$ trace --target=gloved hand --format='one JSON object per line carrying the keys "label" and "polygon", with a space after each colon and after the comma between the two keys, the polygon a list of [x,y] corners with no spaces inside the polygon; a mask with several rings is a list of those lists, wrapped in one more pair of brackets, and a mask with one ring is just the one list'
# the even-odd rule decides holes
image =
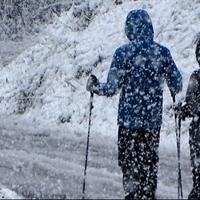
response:
{"label": "gloved hand", "polygon": [[189,105],[187,103],[183,104],[181,102],[177,104],[174,108],[175,112],[178,116],[180,119],[184,120],[188,117],[191,117]]}
{"label": "gloved hand", "polygon": [[182,102],[180,102],[176,104],[173,106],[174,111],[177,116],[180,116],[181,114]]}
{"label": "gloved hand", "polygon": [[186,119],[184,118],[189,118],[194,117],[194,113],[192,111],[191,106],[186,103],[183,105],[182,104],[181,111],[181,116],[179,116],[183,118],[184,121]]}
{"label": "gloved hand", "polygon": [[87,82],[86,89],[86,90],[90,92],[94,92],[99,84],[99,82],[95,75],[91,75],[88,80]]}

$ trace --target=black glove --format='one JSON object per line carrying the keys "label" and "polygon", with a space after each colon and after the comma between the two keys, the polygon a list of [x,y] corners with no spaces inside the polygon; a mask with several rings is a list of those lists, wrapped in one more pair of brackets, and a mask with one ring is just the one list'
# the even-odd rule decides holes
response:
{"label": "black glove", "polygon": [[91,75],[88,80],[87,83],[86,90],[93,93],[96,89],[99,84],[99,82],[95,75]]}
{"label": "black glove", "polygon": [[190,107],[187,103],[183,104],[181,102],[177,104],[174,109],[176,113],[180,119],[184,120],[189,117],[193,117],[191,116]]}
{"label": "black glove", "polygon": [[180,116],[181,112],[182,104],[182,102],[179,102],[179,103],[173,106],[174,111],[176,115]]}

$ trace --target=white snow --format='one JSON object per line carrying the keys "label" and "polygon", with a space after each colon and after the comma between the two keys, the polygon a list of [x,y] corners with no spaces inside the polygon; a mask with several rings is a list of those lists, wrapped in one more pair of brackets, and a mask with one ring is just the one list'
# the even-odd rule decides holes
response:
{"label": "white snow", "polygon": [[[111,1],[104,1],[98,11],[96,16],[92,18],[90,25],[85,30],[77,32],[72,30],[75,22],[72,16],[72,10],[55,20],[54,24],[48,26],[38,38],[38,43],[21,54],[6,67],[1,69],[0,86],[1,101],[0,106],[2,119],[0,126],[4,129],[35,133],[37,132],[46,133],[53,132],[50,137],[66,138],[80,145],[85,145],[87,132],[89,109],[89,94],[85,88],[87,77],[87,71],[92,71],[101,81],[105,81],[113,53],[117,47],[127,42],[124,32],[124,26],[126,15],[130,10],[139,8],[146,9],[152,18],[155,31],[155,40],[169,47],[173,57],[184,78],[184,90],[178,97],[179,101],[184,98],[190,74],[197,66],[194,55],[195,47],[194,41],[200,30],[200,5],[198,1],[155,0],[131,1],[127,0],[121,5],[113,5]],[[163,125],[161,134],[160,155],[161,159],[158,190],[158,196],[165,198],[176,198],[176,145],[173,113],[171,108],[172,102],[167,88],[164,95],[164,108]],[[117,153],[117,115],[118,95],[112,98],[95,97],[92,118],[92,143],[93,148],[101,147],[95,150],[100,154],[104,152],[102,147],[109,151],[108,144],[113,152]],[[90,198],[107,197],[123,197],[120,172],[117,168],[116,155],[111,163],[115,166],[114,174],[109,171],[110,164],[100,164],[99,168],[95,166],[89,168],[89,179],[91,183],[88,189]],[[182,141],[183,167],[187,173],[184,186],[186,196],[191,188],[191,177],[189,165],[188,129],[189,120],[183,124],[183,132]],[[71,174],[81,180],[83,164],[73,160],[63,162],[75,170],[66,170],[67,175]],[[18,114],[19,103],[24,106],[22,91],[26,93],[28,97],[27,107],[24,114]],[[72,194],[77,192],[80,198],[80,191],[76,191],[76,185],[81,181],[71,178],[73,189],[69,189],[69,197],[78,197]],[[27,162],[31,162],[32,157],[42,162],[45,158],[37,157],[37,150]],[[98,160],[92,157],[97,164],[105,160],[102,154]],[[59,121],[63,117],[68,121],[63,124]],[[18,154],[26,160],[27,155]],[[7,152],[9,158],[15,156]],[[105,152],[106,162],[110,162],[108,158]],[[50,161],[52,166],[54,161]],[[172,177],[167,180],[167,176]],[[107,186],[111,190],[106,190]],[[77,156],[74,152],[73,156]],[[76,171],[79,171],[77,176]]]}
{"label": "white snow", "polygon": [[23,198],[19,196],[14,192],[6,188],[1,187],[0,190],[0,199],[21,199]]}

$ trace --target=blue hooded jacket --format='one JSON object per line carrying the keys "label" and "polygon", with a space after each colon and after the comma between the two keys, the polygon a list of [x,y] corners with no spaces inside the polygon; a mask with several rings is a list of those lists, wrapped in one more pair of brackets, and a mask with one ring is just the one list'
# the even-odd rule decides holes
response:
{"label": "blue hooded jacket", "polygon": [[163,92],[163,82],[166,81],[170,91],[175,94],[182,90],[182,78],[172,58],[169,50],[165,47],[153,41],[154,33],[152,23],[150,18],[147,12],[143,10],[133,10],[127,16],[125,28],[125,33],[130,41],[131,42],[117,49],[114,55],[108,75],[106,83],[99,83],[95,90],[95,94],[109,97],[114,95],[121,89],[119,104],[118,115],[118,125],[123,127],[136,129],[141,128],[156,128],[161,126],[162,122]]}

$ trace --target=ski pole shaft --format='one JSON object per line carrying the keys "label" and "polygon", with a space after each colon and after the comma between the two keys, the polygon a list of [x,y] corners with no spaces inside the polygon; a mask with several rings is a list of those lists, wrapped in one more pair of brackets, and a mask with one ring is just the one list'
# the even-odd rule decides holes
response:
{"label": "ski pole shaft", "polygon": [[178,154],[179,160],[178,164],[179,166],[178,165],[179,172],[179,196],[182,200],[183,199],[183,195],[182,182],[181,168],[181,164],[180,157],[181,156],[180,153],[180,144],[181,130],[181,119],[179,116],[178,121],[178,136],[179,140],[178,138],[179,143],[178,141],[179,145],[178,148],[179,152],[179,156]]}
{"label": "ski pole shaft", "polygon": [[86,153],[85,162],[84,175],[83,182],[82,195],[82,199],[85,199],[85,192],[86,180],[87,168],[88,160],[89,146],[90,132],[91,124],[91,120],[93,105],[93,99],[94,93],[91,92],[90,97],[90,103],[89,114],[89,118],[88,133],[87,138]]}
{"label": "ski pole shaft", "polygon": [[[182,183],[181,168],[180,153],[180,142],[181,126],[181,119],[179,118],[177,123],[177,115],[178,114],[174,113],[175,119],[175,127],[176,133],[177,149],[178,165],[178,199],[183,199]],[[176,101],[175,96],[176,95],[172,94],[171,93],[173,101],[173,102],[175,106]]]}

